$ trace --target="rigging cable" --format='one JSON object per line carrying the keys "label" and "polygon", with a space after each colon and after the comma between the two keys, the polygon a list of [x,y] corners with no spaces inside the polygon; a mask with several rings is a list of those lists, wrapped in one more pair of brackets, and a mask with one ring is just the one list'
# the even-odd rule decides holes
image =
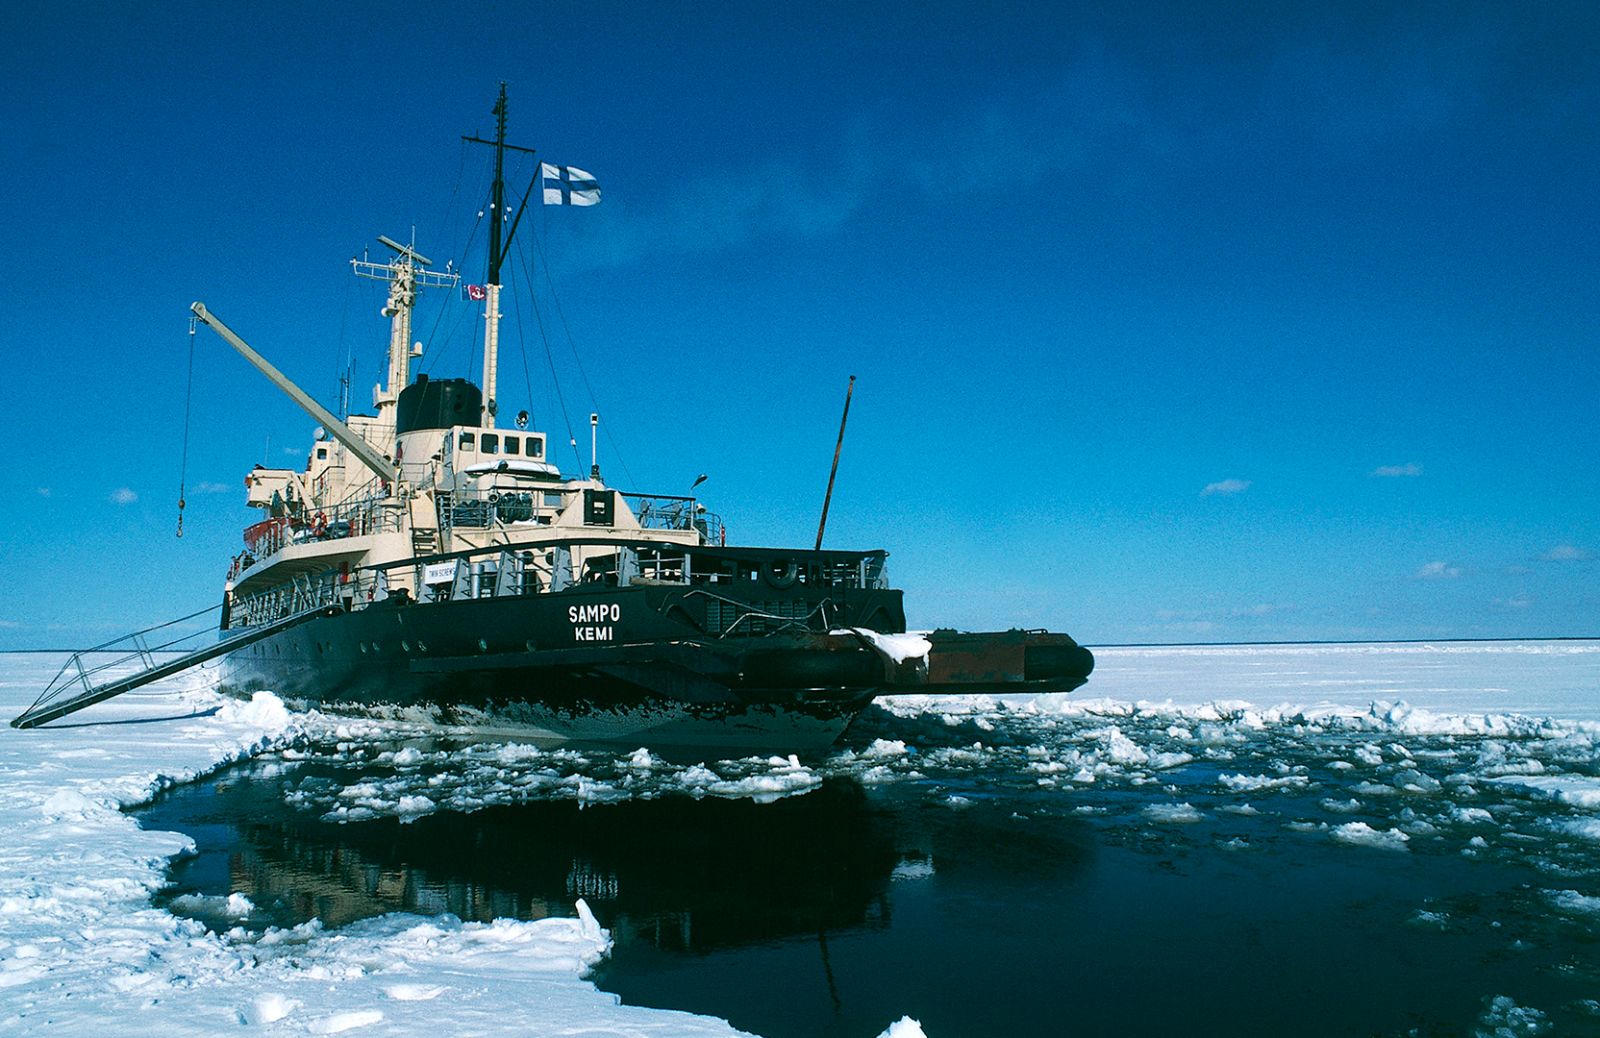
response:
{"label": "rigging cable", "polygon": [[[515,315],[518,337],[519,352],[521,357],[524,374],[526,398],[531,409],[534,399],[531,384],[531,375],[528,362],[525,337],[523,333],[520,317],[520,302],[512,292],[512,301],[515,308]],[[528,283],[528,289],[531,302],[537,316],[538,308],[537,300],[534,295],[535,287],[528,273],[528,264],[519,251],[517,258],[522,264],[525,279]],[[520,174],[522,168],[520,159],[514,173]],[[517,227],[514,221],[513,230]],[[529,424],[533,424],[531,416]],[[520,211],[517,219],[520,221]],[[524,197],[524,206],[527,201]],[[541,335],[543,334],[541,323]]]}
{"label": "rigging cable", "polygon": [[198,318],[190,316],[189,321],[189,352],[182,453],[176,536],[181,539],[183,535],[184,510],[186,506],[185,494],[192,397],[194,356]]}
{"label": "rigging cable", "polygon": [[583,473],[583,466],[568,410],[556,371],[553,355],[544,327],[542,316],[531,288],[533,280],[527,269],[527,261],[521,249],[519,249],[514,251],[518,262],[522,265],[525,279],[530,287],[530,299],[534,300],[533,309],[547,357],[551,372],[552,382],[569,436],[569,442],[573,450],[579,474]]}
{"label": "rigging cable", "polygon": [[438,243],[442,245],[445,240],[459,196],[461,184],[464,178],[464,172],[467,143],[464,139],[459,142],[458,165],[458,175],[450,196],[446,203],[445,210],[438,228]]}
{"label": "rigging cable", "polygon": [[352,349],[347,338],[347,328],[348,312],[350,307],[351,289],[354,278],[346,279],[342,303],[339,336],[339,344],[345,347],[345,360],[339,379],[340,395],[339,393],[340,409],[338,415],[341,421],[347,421],[353,362]]}
{"label": "rigging cable", "polygon": [[[535,246],[539,251],[539,258],[543,268],[547,285],[570,350],[595,410],[600,411],[597,397],[588,378],[572,335],[552,279],[550,275],[550,265],[544,253],[540,239],[535,234],[534,239]],[[636,487],[640,485],[634,478],[625,461],[623,454],[611,433],[609,425],[602,426],[613,454],[632,486]]]}
{"label": "rigging cable", "polygon": [[[531,376],[529,368],[525,341],[520,318],[520,303],[515,293],[511,293],[517,332],[517,337],[525,380],[525,390],[530,409],[533,404],[533,394],[531,386]],[[536,299],[533,304],[537,312],[537,304]]]}
{"label": "rigging cable", "polygon": [[[445,340],[445,346],[437,351],[430,351],[424,367],[425,373],[431,373],[444,350],[452,343],[461,323],[459,318],[451,328]],[[466,242],[458,256],[463,257],[471,247],[488,207],[486,204],[478,213]],[[433,328],[430,332],[428,342],[435,342],[439,326],[450,306],[440,306]],[[458,272],[464,268],[464,262],[455,265]],[[476,348],[476,334],[473,335],[473,353]],[[468,307],[466,313],[471,314],[472,308]]]}
{"label": "rigging cable", "polygon": [[[428,359],[422,365],[423,373],[431,373],[439,357],[454,339],[455,334],[459,327],[459,319],[444,340],[444,345],[436,350],[433,345],[437,340],[437,333],[446,313],[451,307],[443,304],[439,309],[433,326],[426,341],[429,345]],[[458,178],[452,193],[440,231],[441,241],[445,238],[463,178],[467,142],[463,140],[460,145],[461,151],[458,166]],[[459,274],[463,270],[466,252],[470,249],[487,207],[481,206],[464,244],[452,251],[455,272]]]}

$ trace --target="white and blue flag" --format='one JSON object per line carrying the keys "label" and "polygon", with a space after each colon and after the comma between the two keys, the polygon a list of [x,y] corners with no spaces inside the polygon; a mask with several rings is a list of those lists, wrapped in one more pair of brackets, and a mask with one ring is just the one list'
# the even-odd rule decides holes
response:
{"label": "white and blue flag", "polygon": [[591,174],[575,167],[554,165],[549,163],[541,163],[541,172],[543,179],[543,200],[546,205],[592,206],[600,202],[601,193],[597,182]]}

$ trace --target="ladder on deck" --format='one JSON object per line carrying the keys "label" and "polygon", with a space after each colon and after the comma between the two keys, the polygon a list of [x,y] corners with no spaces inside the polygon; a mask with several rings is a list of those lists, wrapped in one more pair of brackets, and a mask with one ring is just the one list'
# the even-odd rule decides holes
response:
{"label": "ladder on deck", "polygon": [[[214,643],[184,652],[172,659],[158,662],[143,636],[183,620],[133,634],[96,648],[73,653],[56,677],[33,704],[10,722],[11,728],[34,728],[153,682],[166,678],[320,616],[337,612],[335,607],[322,605],[307,608],[271,623],[223,638]],[[114,659],[85,668],[85,653],[110,651],[120,642],[131,642],[133,650]],[[136,662],[142,667],[134,673],[97,684],[93,683],[94,676]],[[212,611],[207,609],[184,620]]]}

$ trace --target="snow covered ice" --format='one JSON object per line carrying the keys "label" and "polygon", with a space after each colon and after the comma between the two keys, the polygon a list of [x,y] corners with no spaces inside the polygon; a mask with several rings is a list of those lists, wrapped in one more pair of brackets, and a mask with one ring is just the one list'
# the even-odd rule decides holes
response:
{"label": "snow covered ice", "polygon": [[[250,756],[283,773],[292,807],[333,823],[387,817],[408,820],[520,802],[564,800],[592,806],[672,796],[765,802],[808,794],[829,780],[927,789],[951,812],[1003,791],[1081,814],[1133,843],[1189,841],[1232,855],[1295,854],[1312,847],[1374,863],[1448,857],[1460,862],[1531,864],[1543,880],[1504,909],[1535,926],[1600,935],[1600,644],[1595,642],[1101,649],[1092,683],[1075,695],[909,697],[879,701],[837,751],[815,758],[766,755],[724,760],[673,761],[645,747],[614,751],[466,740],[428,725],[293,714],[267,694],[245,704],[171,686],[97,707],[73,720],[138,722],[1,732],[0,777],[8,794],[0,811],[0,1033],[210,1034],[246,1025],[266,1033],[529,1034],[559,1023],[589,1032],[696,1036],[740,1033],[710,1017],[622,1005],[584,978],[611,946],[601,919],[575,898],[572,918],[463,922],[451,916],[392,914],[331,928],[315,921],[284,929],[248,925],[257,906],[237,890],[155,909],[168,860],[189,850],[188,837],[139,829],[121,808]],[[1468,1011],[1480,1033],[1529,1033],[1585,1011],[1578,1001],[1535,1005],[1486,988]],[[14,717],[59,664],[60,656],[5,656],[0,708]],[[1458,904],[1418,904],[1411,925],[1444,930],[1478,925]],[[921,1035],[920,1007],[907,1004],[873,1026],[889,1035]],[[298,777],[297,764],[332,757],[361,764],[339,777]],[[893,866],[896,883],[930,882],[940,863],[920,857]],[[537,1003],[539,1025],[503,1008]]]}
{"label": "snow covered ice", "polygon": [[[1,728],[0,780],[6,791],[0,829],[0,1034],[213,1035],[250,1027],[283,1034],[501,1035],[555,1032],[569,1025],[590,1033],[696,1038],[739,1034],[720,1020],[622,1005],[581,978],[608,949],[608,936],[580,901],[574,918],[466,923],[447,917],[386,916],[328,932],[315,922],[289,930],[218,934],[149,904],[168,859],[190,849],[188,837],[142,830],[119,808],[145,800],[166,785],[187,781],[292,738],[321,718],[293,718],[267,693],[247,703],[168,688],[165,692],[124,696],[74,720],[127,722],[23,731]],[[0,707],[9,718],[26,706],[60,664],[60,655],[8,654],[0,684]],[[247,904],[229,898],[221,910],[248,912]],[[506,1013],[510,1005],[528,1007],[528,1016]]]}

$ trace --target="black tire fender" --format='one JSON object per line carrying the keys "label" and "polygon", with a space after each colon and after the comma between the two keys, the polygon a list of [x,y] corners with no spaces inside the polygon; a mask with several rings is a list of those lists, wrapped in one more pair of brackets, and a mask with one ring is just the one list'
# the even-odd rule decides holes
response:
{"label": "black tire fender", "polygon": [[762,576],[765,583],[774,589],[783,590],[793,587],[798,579],[798,567],[793,559],[774,559],[762,565]]}

